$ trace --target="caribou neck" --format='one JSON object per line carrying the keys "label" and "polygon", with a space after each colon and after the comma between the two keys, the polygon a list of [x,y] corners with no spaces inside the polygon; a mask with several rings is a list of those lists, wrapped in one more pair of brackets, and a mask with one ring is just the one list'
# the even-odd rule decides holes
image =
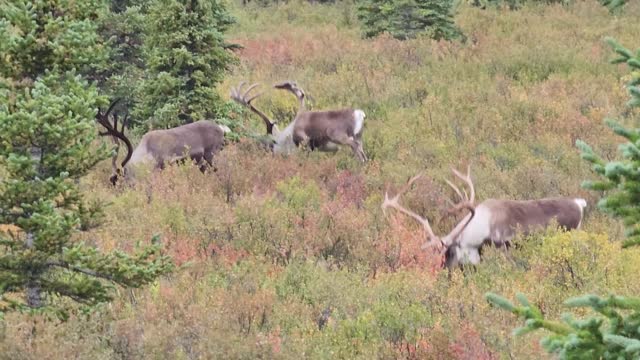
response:
{"label": "caribou neck", "polygon": [[467,227],[475,215],[475,213],[469,213],[462,218],[450,232],[450,233],[446,235],[442,238],[442,242],[446,247],[455,246],[459,242],[459,238],[462,236],[464,231]]}
{"label": "caribou neck", "polygon": [[299,100],[299,107],[297,113],[298,115],[301,114],[306,111],[305,96],[303,95],[301,96],[300,96],[298,100]]}

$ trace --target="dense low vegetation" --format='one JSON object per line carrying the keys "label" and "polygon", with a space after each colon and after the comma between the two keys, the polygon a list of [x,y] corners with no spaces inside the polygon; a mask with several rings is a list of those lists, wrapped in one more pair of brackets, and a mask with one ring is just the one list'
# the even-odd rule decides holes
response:
{"label": "dense low vegetation", "polygon": [[[282,79],[294,79],[312,96],[314,109],[356,106],[366,111],[365,150],[372,161],[361,166],[346,148],[336,154],[302,153],[286,157],[268,155],[250,137],[228,145],[217,158],[218,171],[202,175],[195,166],[173,167],[141,177],[134,186],[109,186],[110,162],[106,161],[81,179],[80,187],[87,198],[108,202],[105,225],[77,236],[105,251],[134,249],[139,241],[157,235],[178,269],[145,289],[119,290],[117,299],[86,312],[72,312],[67,322],[60,323],[18,313],[7,314],[0,330],[0,357],[9,359],[52,358],[337,358],[538,359],[548,357],[539,343],[543,333],[513,338],[510,331],[521,324],[518,319],[489,305],[483,295],[490,290],[511,299],[521,292],[548,318],[559,318],[565,298],[586,293],[627,296],[639,294],[640,248],[622,249],[623,226],[595,209],[599,194],[580,188],[581,181],[595,177],[574,144],[581,138],[606,160],[615,159],[619,140],[602,121],[608,115],[622,123],[633,127],[634,111],[623,107],[628,99],[625,68],[608,65],[611,53],[603,39],[609,35],[631,49],[640,45],[640,4],[630,2],[616,18],[595,0],[566,5],[525,5],[518,11],[460,6],[454,19],[468,41],[439,41],[422,38],[400,41],[386,35],[362,40],[355,4],[344,2],[326,5],[295,1],[279,5],[231,4],[229,9],[238,22],[229,29],[227,42],[240,44],[239,61],[217,91],[226,100],[230,88],[243,80],[263,83],[263,89]],[[394,188],[420,170],[426,174],[407,199],[407,205],[435,220],[441,216],[450,195],[442,179],[450,176],[449,166],[461,167],[470,162],[479,200],[497,196],[518,199],[560,195],[582,196],[590,202],[582,231],[566,233],[551,230],[530,237],[508,257],[491,249],[485,250],[483,263],[473,271],[448,273],[439,269],[441,259],[419,249],[423,240],[420,228],[400,217],[384,217],[379,207],[385,187]],[[294,98],[274,89],[256,101],[256,105],[284,123],[294,116]],[[229,115],[247,133],[264,133],[260,120],[234,106]],[[435,223],[436,232],[446,232],[453,219]]]}
{"label": "dense low vegetation", "polygon": [[[485,298],[492,303],[525,319],[525,324],[514,332],[519,335],[540,329],[548,330],[549,335],[542,339],[542,344],[548,352],[558,354],[561,359],[637,359],[640,355],[640,296],[621,296],[613,294],[603,298],[592,293],[568,299],[563,304],[569,308],[584,308],[592,310],[585,318],[576,319],[574,314],[568,313],[562,314],[562,322],[545,319],[544,314],[535,304],[531,304],[522,293],[517,295],[520,306],[516,306],[506,299],[493,293],[487,293]],[[607,193],[598,201],[598,208],[622,220],[625,225],[625,238],[622,248],[640,245],[638,234],[638,190],[639,186],[637,172],[640,151],[636,143],[640,135],[637,129],[623,126],[612,119],[607,119],[606,124],[617,134],[627,140],[619,146],[619,158],[612,161],[603,160],[583,141],[579,140],[575,143],[582,151],[581,157],[592,164],[593,170],[602,177],[597,181],[585,181],[582,186],[588,189]],[[611,63],[616,64],[626,64],[631,72],[626,87],[631,98],[627,103],[629,109],[640,108],[640,72],[640,50],[634,52],[624,47],[611,38],[605,39],[617,56]],[[579,311],[581,316],[586,311]]]}

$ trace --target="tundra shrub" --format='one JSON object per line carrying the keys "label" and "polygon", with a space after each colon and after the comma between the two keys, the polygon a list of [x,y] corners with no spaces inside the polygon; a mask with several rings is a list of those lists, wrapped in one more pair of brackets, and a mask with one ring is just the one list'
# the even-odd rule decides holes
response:
{"label": "tundra shrub", "polygon": [[[594,294],[589,294],[572,298],[563,303],[568,307],[582,309],[591,309],[596,315],[578,320],[571,314],[563,314],[562,322],[547,320],[538,306],[531,303],[523,294],[518,293],[517,297],[522,306],[517,306],[500,296],[490,292],[485,295],[489,302],[516,315],[525,319],[525,325],[515,331],[515,334],[523,334],[539,329],[547,329],[551,334],[542,339],[542,344],[549,353],[556,353],[563,359],[591,358],[596,359],[636,359],[640,357],[640,298],[612,295],[601,297]],[[594,171],[605,179],[598,181],[585,181],[583,187],[597,191],[612,191],[599,201],[598,206],[606,212],[623,219],[627,228],[625,234],[627,239],[623,246],[640,246],[640,212],[638,208],[638,190],[639,186],[637,178],[640,151],[637,146],[640,135],[638,129],[628,129],[613,120],[607,119],[607,123],[615,133],[627,139],[627,143],[620,145],[623,160],[607,162],[601,158],[584,142],[577,140],[577,145],[582,151],[583,158],[592,164]],[[555,267],[555,277],[560,276],[565,282],[568,275],[574,286],[579,287],[583,285],[582,275],[596,271],[596,264],[600,265],[610,259],[612,250],[602,246],[602,251],[592,252],[586,261],[571,261],[575,254],[583,250],[579,244],[568,244],[572,239],[561,236],[554,245],[555,251],[543,253],[543,258],[548,257],[546,263]],[[631,71],[631,79],[626,86],[632,98],[627,104],[629,108],[640,107],[640,77],[637,71],[640,67],[640,51],[633,53],[609,37],[607,41],[618,56],[612,63],[626,63]],[[603,243],[602,239],[592,238],[597,243]],[[621,263],[613,261],[612,267]]]}

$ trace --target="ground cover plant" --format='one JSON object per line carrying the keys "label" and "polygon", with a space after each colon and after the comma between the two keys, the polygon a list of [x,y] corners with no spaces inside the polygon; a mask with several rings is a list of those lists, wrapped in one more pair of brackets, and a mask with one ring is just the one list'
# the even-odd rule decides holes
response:
{"label": "ground cover plant", "polygon": [[[518,299],[522,306],[515,306],[506,299],[493,293],[487,293],[486,297],[492,303],[525,319],[525,325],[515,331],[519,335],[539,329],[549,330],[550,334],[541,341],[547,351],[559,354],[562,359],[582,358],[615,359],[631,359],[640,357],[640,298],[610,294],[605,298],[590,294],[568,299],[564,303],[567,307],[591,309],[597,315],[578,320],[570,314],[563,314],[563,323],[547,320],[538,308],[530,303],[523,294],[517,294]],[[621,160],[606,162],[593,152],[590,146],[579,139],[576,144],[582,151],[582,157],[593,165],[593,170],[604,179],[597,181],[587,181],[582,184],[586,188],[598,191],[607,191],[607,195],[597,203],[600,209],[624,220],[626,226],[624,247],[639,246],[640,242],[638,238],[637,177],[638,150],[636,144],[639,135],[637,130],[627,128],[612,119],[607,119],[607,125],[617,134],[629,141],[619,147],[622,156]],[[640,107],[640,76],[637,72],[640,67],[640,50],[633,52],[610,38],[605,39],[618,56],[611,62],[615,64],[627,64],[631,72],[631,78],[626,86],[632,98],[626,103],[631,109]]]}
{"label": "ground cover plant", "polygon": [[[620,139],[602,121],[608,115],[631,127],[638,114],[627,108],[627,69],[609,64],[611,51],[603,40],[607,35],[629,47],[638,46],[640,4],[629,2],[615,18],[595,0],[565,5],[526,4],[517,11],[460,5],[454,18],[467,42],[424,39],[397,40],[386,34],[363,40],[356,5],[349,1],[321,4],[298,1],[274,4],[228,3],[228,11],[236,20],[225,35],[228,43],[239,44],[238,61],[217,88],[219,98],[229,100],[229,90],[243,80],[262,83],[265,94],[255,102],[283,125],[295,116],[296,104],[292,95],[267,89],[274,83],[292,78],[306,90],[313,110],[353,106],[366,111],[364,146],[370,161],[362,166],[346,148],[334,154],[314,152],[273,157],[249,137],[228,144],[216,159],[217,171],[203,175],[195,166],[173,166],[157,173],[141,174],[135,183],[110,186],[111,163],[106,159],[80,179],[78,187],[87,199],[107,202],[104,225],[75,236],[105,251],[134,249],[137,241],[157,235],[177,267],[172,273],[141,289],[116,288],[116,299],[85,312],[70,311],[67,322],[49,321],[42,317],[9,311],[0,326],[0,359],[51,358],[134,359],[283,358],[531,359],[552,358],[541,346],[542,332],[514,338],[510,333],[522,321],[488,303],[483,295],[490,290],[511,300],[520,292],[548,318],[559,319],[565,298],[586,294],[632,296],[640,293],[640,283],[632,280],[640,269],[640,249],[622,249],[624,226],[595,208],[600,194],[581,188],[582,180],[596,178],[574,144],[580,138],[605,160],[615,160]],[[380,206],[385,188],[392,190],[420,170],[424,172],[405,204],[434,220],[435,232],[446,232],[456,219],[440,219],[451,195],[443,180],[453,166],[460,168],[471,162],[478,199],[501,197],[518,199],[560,195],[581,196],[589,201],[583,230],[565,233],[550,229],[527,238],[507,256],[489,248],[475,271],[441,271],[441,259],[419,248],[424,239],[419,227],[401,217],[383,215]],[[241,108],[230,106],[228,120],[247,133],[264,133],[262,121]]]}

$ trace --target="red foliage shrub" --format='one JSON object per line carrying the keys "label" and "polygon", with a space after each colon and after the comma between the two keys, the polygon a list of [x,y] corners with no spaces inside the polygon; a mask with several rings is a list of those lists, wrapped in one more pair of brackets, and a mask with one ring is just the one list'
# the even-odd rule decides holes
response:
{"label": "red foliage shrub", "polygon": [[199,257],[199,255],[196,243],[194,239],[186,238],[171,239],[167,245],[169,255],[173,258],[176,265],[179,266],[186,262],[194,260]]}
{"label": "red foliage shrub", "polygon": [[461,360],[492,360],[497,358],[488,348],[481,338],[474,326],[468,323],[464,323],[458,333],[453,343],[449,345],[451,351],[455,354],[455,358]]}
{"label": "red foliage shrub", "polygon": [[429,248],[424,251],[421,247],[426,241],[426,236],[421,227],[419,230],[408,228],[405,224],[407,220],[398,215],[389,216],[390,229],[391,233],[385,240],[379,243],[378,250],[387,255],[386,257],[394,262],[388,264],[392,271],[398,270],[400,268],[418,268],[425,269],[434,274],[441,269],[444,259],[442,254],[434,248]]}
{"label": "red foliage shrub", "polygon": [[266,39],[265,38],[241,40],[234,40],[243,46],[243,49],[239,50],[240,58],[253,65],[261,65],[270,64],[271,66],[282,65],[289,65],[292,61],[292,51],[293,45],[291,42],[290,38],[285,37]]}
{"label": "red foliage shrub", "polygon": [[346,206],[353,204],[358,208],[361,208],[366,197],[366,191],[364,178],[362,174],[354,174],[350,171],[346,170],[337,174],[337,177],[331,178],[328,182],[327,186],[331,195],[335,196],[335,199]]}

